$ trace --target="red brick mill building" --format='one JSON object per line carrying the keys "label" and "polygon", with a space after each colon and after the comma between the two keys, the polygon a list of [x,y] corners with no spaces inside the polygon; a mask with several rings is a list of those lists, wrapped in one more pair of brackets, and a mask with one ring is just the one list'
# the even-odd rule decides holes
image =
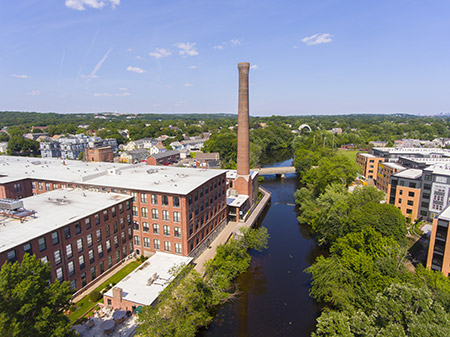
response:
{"label": "red brick mill building", "polygon": [[[227,218],[226,191],[226,171],[154,166],[139,164],[87,163],[78,161],[2,156],[0,160],[0,198],[19,199],[50,192],[59,189],[76,189],[86,193],[90,192],[108,196],[114,193],[125,195],[131,200],[130,214],[131,220],[127,216],[125,234],[126,254],[121,254],[120,259],[133,252],[137,254],[149,256],[159,251],[188,256],[192,256],[207,244],[207,240],[216,229],[226,224]],[[76,277],[75,288],[80,289],[85,283],[81,278],[80,265],[74,260]],[[14,245],[16,252],[16,259],[20,259],[24,252],[24,247]],[[103,270],[95,257],[95,277]],[[86,272],[86,282],[93,280],[94,273]],[[57,271],[56,264],[52,264],[55,278],[61,279]],[[68,266],[63,266],[63,280],[73,280],[64,273]],[[61,248],[62,258],[69,259],[65,251]],[[40,259],[39,250],[33,249],[33,253]],[[54,263],[54,257],[49,254],[49,262]],[[7,254],[6,249],[0,249],[0,254]],[[111,232],[115,223],[109,223]],[[26,198],[23,206],[28,208]],[[84,215],[95,217],[94,213]],[[118,238],[122,245],[122,235]],[[107,260],[103,265],[109,265]]]}
{"label": "red brick mill building", "polygon": [[13,262],[22,260],[25,253],[33,254],[39,259],[51,265],[52,273],[52,280],[69,281],[72,289],[79,289],[121,261],[133,250],[132,239],[133,235],[132,224],[131,196],[113,193],[108,194],[77,189],[59,189],[48,193],[29,197],[21,200],[4,199],[0,200],[0,264],[2,265],[7,261]]}

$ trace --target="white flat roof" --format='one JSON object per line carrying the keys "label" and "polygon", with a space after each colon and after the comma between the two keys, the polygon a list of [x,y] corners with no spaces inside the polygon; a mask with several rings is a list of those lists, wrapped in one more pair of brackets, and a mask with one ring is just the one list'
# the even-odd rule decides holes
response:
{"label": "white flat roof", "polygon": [[[230,169],[226,170],[226,178],[229,179],[236,179],[237,177],[237,170],[233,170]],[[251,171],[250,169],[250,175],[252,179],[254,179],[258,173],[258,171]]]}
{"label": "white flat roof", "polygon": [[200,168],[185,168],[166,166],[154,166],[143,163],[135,164],[85,162],[74,160],[65,160],[54,158],[39,158],[4,156],[0,156],[0,184],[28,178],[56,181],[75,184],[79,183],[96,185],[113,188],[143,190],[164,193],[187,195],[205,182],[226,172],[225,170]]}
{"label": "white flat roof", "polygon": [[385,166],[395,169],[399,170],[403,170],[406,168],[401,165],[396,163],[387,162],[383,162],[379,164]]}
{"label": "white flat roof", "polygon": [[445,220],[450,221],[450,206],[449,206],[443,210],[438,216],[438,219],[442,219]]}
{"label": "white flat roof", "polygon": [[28,210],[32,210],[36,211],[35,217],[27,216],[22,223],[17,219],[4,216],[0,216],[0,253],[8,250],[18,245],[26,243],[45,234],[53,231],[99,211],[131,198],[131,196],[122,194],[94,192],[80,189],[59,189],[34,196],[22,199],[24,208]]}
{"label": "white flat roof", "polygon": [[377,157],[371,154],[365,153],[358,153],[359,155],[370,158],[377,158]]}
{"label": "white flat roof", "polygon": [[450,149],[434,148],[407,148],[387,147],[374,147],[373,149],[383,152],[387,152],[391,154],[412,153],[450,153]]}
{"label": "white flat roof", "polygon": [[412,179],[416,179],[420,177],[422,174],[422,170],[418,169],[407,169],[400,172],[394,174],[394,176],[402,178]]}
{"label": "white flat roof", "polygon": [[433,174],[440,175],[444,175],[449,176],[450,174],[450,165],[440,164],[435,164],[425,169],[428,173],[430,170]]}
{"label": "white flat roof", "polygon": [[250,197],[246,195],[238,195],[237,197],[227,196],[227,204],[228,206],[237,207],[239,208],[241,205],[245,203],[245,201]]}
{"label": "white flat roof", "polygon": [[[146,306],[151,305],[158,297],[161,291],[163,291],[170,283],[173,279],[173,276],[169,272],[172,268],[181,264],[189,264],[193,259],[192,257],[188,257],[160,252],[157,252],[144,263],[121,281],[115,286],[123,290],[123,299],[129,301]],[[155,273],[159,276],[151,285],[147,285],[149,280]],[[113,292],[111,288],[105,295],[113,298]]]}
{"label": "white flat roof", "polygon": [[405,159],[409,160],[413,162],[420,163],[424,163],[427,165],[443,163],[450,163],[450,157],[416,157],[400,156],[401,159]]}

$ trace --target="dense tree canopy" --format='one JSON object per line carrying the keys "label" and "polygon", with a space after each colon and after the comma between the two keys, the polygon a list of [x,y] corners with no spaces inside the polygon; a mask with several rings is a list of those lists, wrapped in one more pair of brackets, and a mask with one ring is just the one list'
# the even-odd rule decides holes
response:
{"label": "dense tree canopy", "polygon": [[63,312],[69,308],[72,293],[67,282],[61,284],[57,282],[49,284],[51,274],[49,265],[43,263],[32,256],[26,254],[21,263],[17,262],[13,264],[8,262],[1,267],[0,274],[0,336],[25,336],[48,337],[73,336],[69,320]]}
{"label": "dense tree canopy", "polygon": [[247,249],[263,250],[267,247],[268,236],[266,228],[255,229],[245,228],[241,232],[241,236],[218,247],[215,258],[207,262],[205,266],[205,277],[201,277],[198,273],[190,268],[174,269],[173,274],[179,276],[159,295],[159,303],[154,306],[145,307],[138,318],[139,336],[166,337],[174,336],[185,337],[195,336],[198,328],[207,326],[213,319],[212,312],[217,305],[231,298],[234,294],[232,281],[237,276],[245,271],[250,265],[250,256]]}

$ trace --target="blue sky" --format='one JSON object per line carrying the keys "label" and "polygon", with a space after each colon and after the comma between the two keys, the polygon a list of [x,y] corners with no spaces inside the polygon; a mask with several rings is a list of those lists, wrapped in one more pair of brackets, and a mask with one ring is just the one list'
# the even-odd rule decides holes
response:
{"label": "blue sky", "polygon": [[164,0],[5,0],[0,2],[0,110],[75,112],[237,112],[237,62],[250,62],[250,111],[252,115],[293,114],[336,114],[370,112],[383,113],[402,112],[428,114],[450,111],[450,1],[379,0],[375,1],[327,0],[292,1],[242,0]]}

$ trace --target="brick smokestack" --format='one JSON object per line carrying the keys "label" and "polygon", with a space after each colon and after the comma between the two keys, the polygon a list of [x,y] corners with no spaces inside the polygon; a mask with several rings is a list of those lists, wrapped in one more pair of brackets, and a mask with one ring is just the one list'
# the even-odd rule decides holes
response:
{"label": "brick smokestack", "polygon": [[237,172],[238,176],[246,176],[250,174],[249,167],[249,84],[248,86],[250,64],[246,62],[238,63],[239,75],[239,86],[238,109],[238,131],[237,140],[238,144],[237,155]]}

